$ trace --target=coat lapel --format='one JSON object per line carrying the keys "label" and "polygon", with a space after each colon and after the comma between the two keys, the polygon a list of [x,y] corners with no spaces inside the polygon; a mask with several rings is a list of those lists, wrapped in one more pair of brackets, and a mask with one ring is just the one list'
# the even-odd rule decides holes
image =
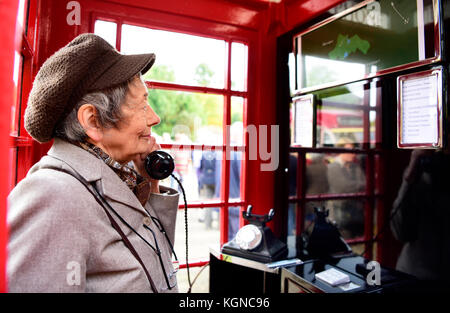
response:
{"label": "coat lapel", "polygon": [[[69,167],[77,172],[89,182],[97,182],[96,185],[103,189],[101,191],[107,200],[112,200],[125,205],[145,215],[145,211],[137,198],[124,182],[120,179],[116,173],[101,160],[81,148],[60,139],[56,138],[53,145],[49,151],[48,155],[56,158],[66,163]],[[122,215],[119,211],[125,209],[121,206],[117,206],[118,213]],[[130,212],[122,212],[126,217]]]}

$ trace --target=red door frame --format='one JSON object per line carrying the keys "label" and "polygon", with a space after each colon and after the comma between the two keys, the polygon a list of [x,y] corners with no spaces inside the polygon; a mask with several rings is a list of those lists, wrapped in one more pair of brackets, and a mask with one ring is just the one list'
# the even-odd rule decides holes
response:
{"label": "red door frame", "polygon": [[[0,152],[1,157],[0,164],[0,173],[11,173],[9,157],[10,153],[9,145],[10,117],[11,104],[14,100],[13,68],[14,62],[15,40],[15,28],[10,25],[16,25],[16,18],[18,7],[18,0],[9,0],[7,1],[2,1],[2,7],[0,11],[0,27],[2,30],[0,33],[0,41],[2,45],[0,49],[0,95],[0,109],[2,113],[0,116],[1,121],[0,124]],[[0,186],[0,197],[1,201],[0,206],[0,292],[7,292],[6,270],[7,250],[7,238],[8,238],[6,221],[7,203],[7,196],[10,186],[9,175],[2,175]]]}

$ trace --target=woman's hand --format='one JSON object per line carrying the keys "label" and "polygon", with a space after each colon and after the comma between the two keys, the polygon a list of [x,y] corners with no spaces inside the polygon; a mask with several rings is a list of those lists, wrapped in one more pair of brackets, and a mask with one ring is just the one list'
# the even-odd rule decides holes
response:
{"label": "woman's hand", "polygon": [[160,150],[161,146],[157,143],[155,138],[152,136],[150,136],[148,150],[143,153],[137,155],[133,160],[134,165],[136,170],[139,174],[150,182],[150,192],[153,193],[159,193],[159,180],[157,180],[150,178],[150,177],[145,169],[145,160],[147,156],[147,155],[156,150]]}

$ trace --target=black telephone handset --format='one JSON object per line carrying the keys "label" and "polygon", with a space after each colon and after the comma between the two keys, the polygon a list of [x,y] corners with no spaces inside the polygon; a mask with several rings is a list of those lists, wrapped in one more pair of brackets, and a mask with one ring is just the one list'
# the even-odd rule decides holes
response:
{"label": "black telephone handset", "polygon": [[163,150],[157,150],[152,152],[146,157],[145,164],[145,168],[150,177],[154,179],[161,180],[166,178],[171,175],[174,170],[174,161],[171,155]]}
{"label": "black telephone handset", "polygon": [[174,161],[173,157],[168,153],[161,150],[157,150],[152,152],[146,157],[144,166],[146,171],[152,179],[162,180],[170,176],[175,180],[176,180],[180,187],[183,196],[185,213],[184,218],[185,218],[186,258],[186,265],[188,280],[189,287],[187,292],[190,293],[192,288],[193,282],[191,282],[190,275],[188,257],[188,231],[187,204],[185,192],[183,187],[180,181],[176,176],[172,174],[175,168]]}

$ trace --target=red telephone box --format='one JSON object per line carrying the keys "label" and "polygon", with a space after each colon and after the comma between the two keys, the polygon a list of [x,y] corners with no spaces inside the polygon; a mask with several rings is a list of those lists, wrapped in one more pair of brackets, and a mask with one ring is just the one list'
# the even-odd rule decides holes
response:
{"label": "red telephone box", "polygon": [[[364,233],[359,237],[348,240],[352,244],[362,246],[368,258],[374,257],[393,266],[399,248],[398,244],[389,242],[391,237],[375,238],[375,230],[385,226],[396,191],[392,187],[401,182],[401,170],[406,164],[407,152],[394,150],[392,142],[396,137],[396,129],[391,125],[396,113],[392,106],[382,106],[381,99],[386,102],[395,100],[392,90],[380,89],[388,72],[315,88],[310,86],[297,94],[314,93],[326,108],[326,99],[336,104],[334,96],[342,92],[332,89],[353,84],[362,95],[357,112],[349,110],[346,105],[321,112],[317,117],[317,141],[320,145],[307,148],[291,144],[292,124],[289,120],[289,105],[295,92],[289,89],[294,72],[298,76],[300,58],[291,65],[289,59],[298,53],[297,37],[320,26],[331,16],[339,17],[350,7],[360,7],[360,1],[330,0],[197,0],[193,1],[173,0],[136,0],[131,3],[125,0],[86,0],[72,1],[50,0],[8,0],[0,3],[1,47],[0,85],[1,132],[0,148],[2,153],[0,195],[0,292],[7,292],[6,268],[8,235],[7,228],[7,196],[11,189],[25,177],[28,170],[50,149],[51,143],[39,144],[30,137],[24,128],[23,117],[33,80],[43,62],[56,51],[81,33],[98,32],[101,25],[107,28],[108,41],[118,50],[131,52],[140,46],[148,48],[145,38],[132,48],[128,39],[132,32],[168,36],[155,38],[170,38],[174,35],[218,44],[223,49],[204,54],[205,64],[211,55],[217,54],[222,72],[218,74],[203,67],[202,78],[210,78],[211,83],[201,83],[192,76],[185,79],[163,79],[175,73],[167,70],[159,77],[146,77],[146,86],[171,99],[181,94],[193,103],[214,103],[203,129],[208,129],[217,135],[212,142],[206,138],[178,142],[174,134],[169,134],[169,140],[162,142],[162,148],[169,150],[186,149],[188,162],[179,157],[179,167],[194,171],[196,165],[195,152],[214,150],[220,154],[220,187],[216,187],[214,196],[200,197],[199,187],[193,200],[188,200],[188,207],[202,219],[202,212],[218,210],[216,240],[221,246],[228,241],[232,224],[245,225],[242,217],[233,220],[231,216],[236,207],[239,214],[252,204],[254,214],[267,214],[271,208],[275,208],[275,218],[268,224],[276,235],[286,240],[291,222],[295,224],[297,234],[304,230],[308,219],[307,202],[352,199],[364,202]],[[337,154],[350,151],[327,144],[334,143],[343,135],[353,135],[362,144],[351,151],[363,160],[366,181],[364,189],[350,194],[307,194],[307,168],[312,154],[324,154],[328,161],[334,161]],[[267,151],[258,151],[252,159],[252,130],[256,129],[256,138],[264,133],[269,142],[274,129],[270,125],[279,125],[280,136],[277,140],[279,157],[276,170],[265,170]],[[196,44],[188,44],[168,48],[173,61]],[[234,168],[228,157],[231,151],[242,155],[234,187]],[[242,126],[240,143],[234,143],[230,129],[233,124]],[[209,262],[202,256],[190,262],[190,266],[202,266]],[[415,66],[397,69],[402,73],[430,63],[418,62]],[[188,131],[196,131],[196,120],[191,118]],[[290,156],[295,156],[294,172],[290,166]],[[384,184],[388,172],[393,174],[392,180]],[[196,112],[205,111],[206,106],[195,108]],[[162,127],[159,135],[163,138],[166,131]],[[255,147],[261,150],[261,139]],[[159,42],[152,42],[156,50]]]}

